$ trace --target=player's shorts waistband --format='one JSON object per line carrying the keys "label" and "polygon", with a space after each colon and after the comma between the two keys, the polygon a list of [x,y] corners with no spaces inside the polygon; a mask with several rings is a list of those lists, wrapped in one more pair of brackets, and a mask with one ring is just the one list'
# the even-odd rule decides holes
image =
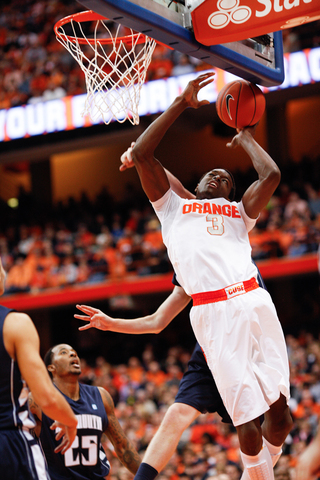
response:
{"label": "player's shorts waistband", "polygon": [[198,293],[191,296],[193,300],[193,306],[197,306],[205,304],[218,302],[227,300],[236,296],[244,294],[255,289],[259,288],[259,285],[254,277],[249,280],[241,282],[231,285],[219,290],[207,292]]}

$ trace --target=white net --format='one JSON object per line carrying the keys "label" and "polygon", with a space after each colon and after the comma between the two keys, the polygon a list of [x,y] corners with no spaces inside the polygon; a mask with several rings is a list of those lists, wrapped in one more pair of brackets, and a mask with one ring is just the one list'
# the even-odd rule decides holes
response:
{"label": "white net", "polygon": [[71,32],[65,33],[65,25],[60,25],[56,30],[57,39],[70,53],[80,66],[85,76],[87,95],[82,115],[89,115],[93,122],[103,121],[107,126],[113,119],[121,123],[128,120],[134,125],[140,124],[138,111],[141,88],[146,79],[146,75],[156,43],[153,39],[127,28],[123,37],[124,28],[119,24],[114,28],[107,19],[94,21],[93,31],[84,27],[89,22],[78,21],[72,18],[68,23],[68,27]]}

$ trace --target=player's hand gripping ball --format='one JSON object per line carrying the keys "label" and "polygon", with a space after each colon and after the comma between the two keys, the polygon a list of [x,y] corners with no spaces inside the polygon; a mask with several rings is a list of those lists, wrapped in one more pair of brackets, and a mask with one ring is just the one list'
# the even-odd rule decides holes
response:
{"label": "player's hand gripping ball", "polygon": [[219,118],[226,124],[231,127],[239,129],[255,125],[260,119],[264,112],[266,103],[264,95],[258,86],[244,79],[239,79],[225,85],[219,93],[216,102],[216,108]]}

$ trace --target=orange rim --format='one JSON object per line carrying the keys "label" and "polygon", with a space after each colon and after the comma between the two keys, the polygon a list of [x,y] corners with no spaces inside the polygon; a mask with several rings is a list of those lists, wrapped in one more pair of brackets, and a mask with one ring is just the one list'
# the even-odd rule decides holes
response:
{"label": "orange rim", "polygon": [[137,44],[144,43],[146,37],[143,33],[138,33],[121,37],[117,37],[116,39],[110,38],[101,38],[97,39],[85,38],[80,38],[68,35],[63,32],[59,32],[59,28],[63,27],[65,25],[74,21],[79,23],[89,21],[107,20],[109,19],[91,10],[85,11],[76,13],[63,18],[56,22],[54,29],[56,36],[62,39],[68,39],[71,43],[86,44],[90,43],[92,46],[98,42],[103,45],[107,45],[116,42],[116,44],[123,42],[124,43],[132,43],[133,40]]}

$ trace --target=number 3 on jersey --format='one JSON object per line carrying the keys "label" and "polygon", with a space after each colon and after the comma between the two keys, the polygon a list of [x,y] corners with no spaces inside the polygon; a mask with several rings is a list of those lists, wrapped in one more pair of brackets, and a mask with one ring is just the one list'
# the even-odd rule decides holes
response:
{"label": "number 3 on jersey", "polygon": [[87,451],[87,457],[82,453],[74,451],[79,450],[79,438],[77,435],[71,447],[66,451],[64,455],[65,459],[65,466],[70,467],[78,465],[91,466],[96,465],[98,459],[97,455],[98,451],[98,437],[95,435],[87,435],[81,437],[81,449]]}
{"label": "number 3 on jersey", "polygon": [[213,215],[214,214],[208,214],[206,218],[206,221],[211,223],[211,225],[207,227],[207,230],[210,235],[223,235],[224,231],[224,220],[222,215],[217,214]]}

